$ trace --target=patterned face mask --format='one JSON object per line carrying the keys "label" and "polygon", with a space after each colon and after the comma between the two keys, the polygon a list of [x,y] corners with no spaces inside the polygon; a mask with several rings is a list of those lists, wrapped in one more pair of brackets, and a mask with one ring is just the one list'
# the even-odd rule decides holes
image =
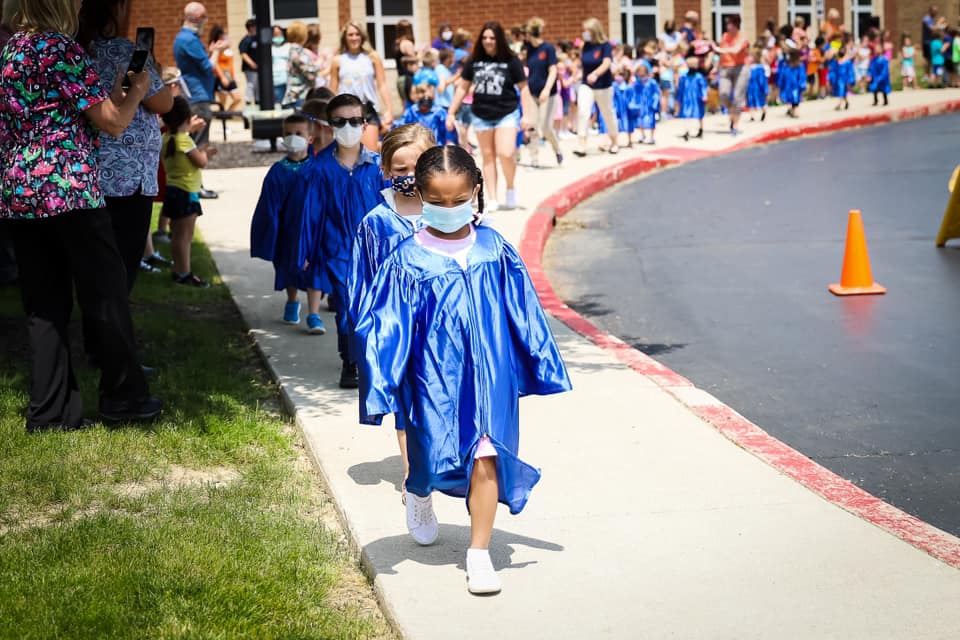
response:
{"label": "patterned face mask", "polygon": [[415,175],[405,175],[392,178],[392,187],[394,191],[403,196],[408,197],[413,197],[415,194]]}

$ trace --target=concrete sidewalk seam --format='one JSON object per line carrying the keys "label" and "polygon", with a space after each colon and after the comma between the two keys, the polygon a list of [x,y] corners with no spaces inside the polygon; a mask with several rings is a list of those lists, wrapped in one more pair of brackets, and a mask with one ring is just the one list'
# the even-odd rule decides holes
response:
{"label": "concrete sidewalk seam", "polygon": [[865,520],[951,566],[960,569],[960,539],[929,524],[885,502],[830,471],[774,437],[717,399],[656,360],[602,330],[560,300],[546,276],[542,263],[543,251],[555,225],[555,221],[586,200],[627,179],[645,177],[657,169],[764,144],[861,127],[896,122],[960,111],[960,100],[950,100],[936,104],[904,108],[897,111],[845,118],[829,122],[782,128],[753,137],[723,150],[709,151],[686,158],[635,158],[595,172],[550,195],[535,207],[535,214],[526,222],[519,249],[544,308],[556,318],[637,372],[649,378],[680,403],[737,445],[831,503]]}

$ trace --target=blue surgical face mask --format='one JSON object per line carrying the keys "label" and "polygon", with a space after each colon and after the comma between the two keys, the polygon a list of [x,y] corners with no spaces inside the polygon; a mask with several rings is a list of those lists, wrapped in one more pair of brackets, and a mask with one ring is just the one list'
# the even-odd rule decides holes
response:
{"label": "blue surgical face mask", "polygon": [[422,220],[423,224],[443,233],[454,233],[475,219],[471,200],[462,204],[452,207],[444,207],[426,202],[422,202]]}
{"label": "blue surgical face mask", "polygon": [[413,175],[396,176],[392,178],[392,187],[394,191],[403,196],[408,197],[413,197],[415,194],[415,176]]}

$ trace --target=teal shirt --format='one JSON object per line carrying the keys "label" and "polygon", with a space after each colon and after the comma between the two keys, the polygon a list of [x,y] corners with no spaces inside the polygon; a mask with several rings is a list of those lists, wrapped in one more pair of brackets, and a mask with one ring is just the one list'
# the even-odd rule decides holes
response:
{"label": "teal shirt", "polygon": [[931,62],[932,66],[944,66],[944,56],[942,51],[943,43],[941,39],[935,39],[930,42],[931,56]]}

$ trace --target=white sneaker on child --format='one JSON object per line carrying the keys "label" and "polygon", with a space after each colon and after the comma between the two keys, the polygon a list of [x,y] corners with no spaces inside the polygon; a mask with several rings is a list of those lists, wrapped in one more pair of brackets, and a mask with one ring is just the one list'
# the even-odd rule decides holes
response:
{"label": "white sneaker on child", "polygon": [[507,189],[506,194],[506,209],[515,209],[517,206],[517,198],[515,189]]}
{"label": "white sneaker on child", "polygon": [[489,200],[485,202],[484,211],[485,213],[494,212],[498,211],[499,207],[498,203],[494,200]]}
{"label": "white sneaker on child", "polygon": [[501,591],[501,583],[493,567],[488,549],[477,549],[469,548],[467,551],[466,564],[468,591],[473,594],[493,594]]}
{"label": "white sneaker on child", "polygon": [[432,504],[432,496],[422,497],[406,492],[406,518],[408,530],[415,541],[422,546],[432,545],[437,539],[439,534],[438,522]]}

